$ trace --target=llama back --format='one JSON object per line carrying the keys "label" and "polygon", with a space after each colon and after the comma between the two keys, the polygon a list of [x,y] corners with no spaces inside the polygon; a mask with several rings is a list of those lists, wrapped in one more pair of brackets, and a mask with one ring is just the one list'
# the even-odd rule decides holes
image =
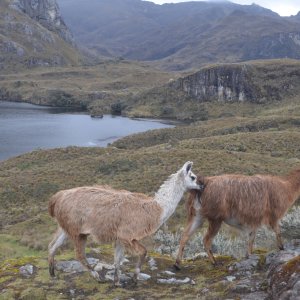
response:
{"label": "llama back", "polygon": [[276,211],[282,211],[282,198],[286,197],[287,191],[285,183],[278,177],[259,175],[253,176],[231,175],[219,176],[211,177],[202,196],[202,213],[205,217],[213,219],[227,219],[236,218],[240,223],[255,227],[263,223],[269,224],[269,218],[273,218],[274,213],[276,216]]}
{"label": "llama back", "polygon": [[67,232],[69,236],[75,236],[79,233],[82,234],[91,235],[93,239],[99,242],[110,242],[117,239],[140,239],[156,231],[162,211],[155,201],[143,194],[133,193],[123,190],[119,191],[106,187],[97,186],[99,187],[82,187],[59,192],[52,197],[49,203],[49,213],[56,218],[60,226]]}

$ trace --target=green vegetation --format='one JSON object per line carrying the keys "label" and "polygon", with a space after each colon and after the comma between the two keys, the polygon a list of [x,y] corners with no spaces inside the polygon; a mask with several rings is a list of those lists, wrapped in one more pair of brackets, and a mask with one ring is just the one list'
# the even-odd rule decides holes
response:
{"label": "green vegetation", "polygon": [[6,71],[0,77],[0,100],[14,100],[28,102],[36,104],[67,107],[71,106],[83,110],[88,110],[90,114],[95,115],[106,113],[110,113],[117,114],[124,113],[124,109],[127,105],[125,100],[132,95],[155,86],[166,84],[170,78],[177,75],[149,68],[146,64],[116,60],[112,60],[102,62],[93,66],[62,67],[40,68],[29,70],[19,71],[18,73]]}
{"label": "green vegetation", "polygon": [[[54,299],[70,298],[72,290],[76,290],[76,299],[93,299],[105,295],[105,299],[123,299],[144,297],[154,299],[167,299],[174,294],[181,299],[190,299],[191,295],[202,297],[207,286],[210,290],[209,299],[224,298],[230,294],[228,285],[224,286],[221,279],[228,274],[226,267],[234,259],[221,256],[219,259],[224,265],[213,269],[206,258],[184,263],[182,279],[187,276],[195,280],[196,285],[176,286],[156,284],[157,275],[146,267],[144,271],[154,276],[150,281],[142,282],[134,289],[127,287],[121,290],[112,289],[111,285],[94,282],[87,273],[77,274],[60,273],[57,279],[49,279],[46,258],[47,246],[57,225],[49,216],[47,210],[48,198],[57,191],[83,185],[107,184],[119,189],[141,192],[153,195],[165,179],[187,160],[193,160],[195,174],[214,175],[225,173],[240,173],[247,174],[264,173],[282,175],[300,166],[300,101],[295,88],[286,98],[261,104],[247,103],[225,103],[207,102],[198,104],[195,100],[184,98],[173,105],[157,92],[150,102],[142,99],[134,105],[128,94],[136,94],[169,79],[169,74],[153,70],[148,72],[147,66],[119,61],[111,61],[92,67],[37,69],[27,73],[1,75],[0,81],[8,89],[14,87],[15,91],[30,98],[33,86],[40,95],[32,100],[49,105],[47,95],[52,95],[52,104],[59,100],[64,105],[75,104],[96,112],[111,111],[137,115],[157,116],[181,113],[182,119],[193,119],[193,123],[179,124],[174,128],[155,130],[129,136],[115,142],[107,148],[87,148],[71,147],[49,150],[38,150],[4,161],[0,163],[0,261],[0,289],[6,289],[0,295],[0,299],[28,299],[33,295],[38,299]],[[185,222],[185,211],[183,201],[168,223],[169,231],[178,232]],[[111,246],[101,246],[95,250],[95,243],[89,242],[89,255],[111,262],[113,258]],[[151,253],[158,262],[158,270],[171,270],[173,258]],[[29,262],[35,266],[33,278],[24,278],[18,271],[18,267]],[[57,260],[70,259],[74,257],[71,245],[66,245],[59,253]],[[264,265],[264,250],[260,255],[260,266]],[[153,241],[149,240],[145,243],[152,249]],[[126,268],[133,270],[132,260]],[[204,113],[196,118],[199,111],[196,106]],[[287,265],[286,269],[295,270],[293,266]],[[173,89],[172,97],[177,95]]]}

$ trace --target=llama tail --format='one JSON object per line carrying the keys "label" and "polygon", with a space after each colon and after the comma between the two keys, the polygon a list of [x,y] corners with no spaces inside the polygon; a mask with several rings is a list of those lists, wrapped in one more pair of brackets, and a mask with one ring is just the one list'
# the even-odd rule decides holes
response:
{"label": "llama tail", "polygon": [[193,218],[195,214],[195,210],[193,205],[194,203],[195,198],[198,197],[199,193],[201,195],[199,191],[197,190],[190,190],[189,195],[186,202],[185,201],[185,206],[187,213],[188,217],[188,221],[189,221]]}
{"label": "llama tail", "polygon": [[48,210],[49,214],[51,217],[55,217],[55,210],[54,212],[56,202],[58,198],[58,193],[57,193],[51,197],[48,204]]}

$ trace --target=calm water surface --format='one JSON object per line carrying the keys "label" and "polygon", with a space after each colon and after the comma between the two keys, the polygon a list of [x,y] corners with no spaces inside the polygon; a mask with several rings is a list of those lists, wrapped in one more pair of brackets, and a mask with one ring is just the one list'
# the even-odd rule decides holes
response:
{"label": "calm water surface", "polygon": [[101,146],[103,147],[119,138],[135,133],[160,128],[173,127],[173,125],[167,124],[152,120],[147,119],[139,120],[116,116],[105,115],[102,119],[98,119],[92,118],[88,115],[80,113],[61,112],[63,110],[56,108],[44,107],[22,103],[0,102],[0,160],[2,160],[37,149],[45,149],[70,146]]}

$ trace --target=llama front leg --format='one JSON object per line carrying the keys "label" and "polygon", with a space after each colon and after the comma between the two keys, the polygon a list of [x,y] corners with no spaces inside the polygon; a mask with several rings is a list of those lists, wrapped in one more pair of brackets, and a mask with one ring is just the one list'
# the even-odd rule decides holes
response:
{"label": "llama front leg", "polygon": [[182,259],[184,249],[186,244],[190,238],[195,232],[197,229],[203,225],[203,221],[200,215],[195,215],[189,222],[182,235],[180,242],[179,250],[177,256],[176,261],[174,265],[175,269],[180,270],[180,267]]}
{"label": "llama front leg", "polygon": [[87,235],[83,234],[79,234],[74,240],[75,250],[76,259],[80,262],[87,271],[89,271],[93,278],[94,278],[98,281],[101,281],[100,277],[98,273],[99,272],[94,271],[92,267],[88,262],[86,258],[85,249],[85,247],[87,239]]}
{"label": "llama front leg", "polygon": [[277,246],[280,250],[284,250],[283,242],[282,240],[280,227],[277,221],[276,223],[271,225],[271,227],[275,233],[276,235]]}
{"label": "llama front leg", "polygon": [[214,257],[211,249],[212,241],[215,236],[218,232],[221,226],[222,222],[223,221],[217,220],[209,220],[209,226],[204,238],[204,247],[207,253],[209,258],[213,265],[217,264],[216,263],[216,261]]}
{"label": "llama front leg", "polygon": [[136,268],[133,279],[136,284],[137,282],[138,276],[141,270],[142,264],[144,263],[147,253],[147,249],[140,243],[137,240],[133,240],[132,243],[132,247],[134,251],[138,256],[138,260],[136,266]]}
{"label": "llama front leg", "polygon": [[247,250],[246,257],[248,257],[252,254],[253,250],[253,246],[256,234],[256,229],[254,229],[250,231],[249,236],[248,246]]}
{"label": "llama front leg", "polygon": [[49,272],[52,277],[56,276],[55,275],[54,266],[54,257],[56,253],[58,248],[63,245],[63,244],[68,237],[67,236],[63,229],[60,227],[58,227],[53,239],[49,244],[48,249],[48,254]]}

